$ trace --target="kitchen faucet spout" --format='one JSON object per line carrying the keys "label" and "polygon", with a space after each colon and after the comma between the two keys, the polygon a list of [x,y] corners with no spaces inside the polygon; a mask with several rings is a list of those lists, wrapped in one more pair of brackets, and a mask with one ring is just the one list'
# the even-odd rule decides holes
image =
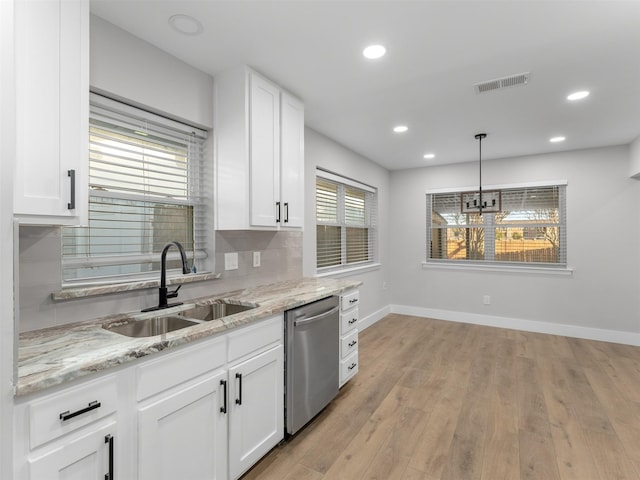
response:
{"label": "kitchen faucet spout", "polygon": [[168,304],[168,298],[176,298],[178,295],[178,290],[180,289],[180,285],[173,291],[169,292],[166,286],[166,258],[168,250],[171,246],[175,246],[179,251],[181,258],[183,274],[188,274],[190,271],[188,265],[185,251],[182,245],[176,241],[171,241],[164,245],[161,255],[161,274],[159,292],[159,301],[157,306],[141,310],[143,312],[159,310],[183,304],[180,302]]}

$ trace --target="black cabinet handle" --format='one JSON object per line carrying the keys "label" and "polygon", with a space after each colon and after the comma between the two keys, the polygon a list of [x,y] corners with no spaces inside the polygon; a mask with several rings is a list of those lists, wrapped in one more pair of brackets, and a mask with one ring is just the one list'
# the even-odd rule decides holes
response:
{"label": "black cabinet handle", "polygon": [[358,341],[354,340],[348,344],[348,347],[352,347],[356,345],[358,343],[356,342]]}
{"label": "black cabinet handle", "polygon": [[348,368],[348,370],[352,370],[358,365],[355,362],[351,364]]}
{"label": "black cabinet handle", "polygon": [[68,204],[68,209],[71,210],[75,209],[75,171],[74,169],[70,169],[69,171],[68,169],[68,176],[70,179],[70,201]]}
{"label": "black cabinet handle", "polygon": [[356,298],[354,299],[350,299],[349,302],[351,304],[358,302],[358,299]]}
{"label": "black cabinet handle", "polygon": [[288,223],[289,219],[289,206],[288,202],[285,202],[284,205],[285,212],[285,216],[284,223]]}
{"label": "black cabinet handle", "polygon": [[223,386],[223,405],[224,406],[220,407],[220,412],[226,414],[227,412],[227,381],[225,380],[220,380],[220,385]]}
{"label": "black cabinet handle", "polygon": [[102,404],[96,400],[97,401],[90,402],[87,407],[79,410],[72,413],[70,411],[66,411],[59,414],[60,421],[65,421],[88,412],[95,409],[99,408]]}
{"label": "black cabinet handle", "polygon": [[237,399],[236,397],[235,403],[239,405],[242,405],[242,374],[240,373],[236,373],[235,377],[239,380],[239,386],[238,392],[239,394]]}
{"label": "black cabinet handle", "polygon": [[277,201],[279,202],[276,202],[276,223],[280,223],[281,219],[281,202]]}
{"label": "black cabinet handle", "polygon": [[114,438],[111,434],[105,435],[105,443],[108,443],[109,447],[108,472],[105,476],[105,480],[114,480],[114,474],[113,476],[114,468]]}
{"label": "black cabinet handle", "polygon": [[358,319],[357,318],[353,318],[347,322],[349,323],[347,324],[351,324],[349,325],[356,323]]}

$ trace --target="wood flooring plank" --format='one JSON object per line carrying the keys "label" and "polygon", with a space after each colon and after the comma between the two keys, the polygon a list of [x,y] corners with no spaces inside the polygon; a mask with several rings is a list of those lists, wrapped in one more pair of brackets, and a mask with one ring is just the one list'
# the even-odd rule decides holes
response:
{"label": "wood flooring plank", "polygon": [[563,361],[551,358],[539,359],[541,383],[543,389],[557,462],[560,477],[564,480],[601,480],[593,461],[589,445],[586,440],[579,418],[572,407],[572,398],[573,394],[563,374],[564,369],[558,369],[557,364]]}
{"label": "wood flooring plank", "polygon": [[519,480],[520,474],[518,440],[518,408],[516,400],[517,382],[517,374],[514,360],[516,352],[515,341],[508,337],[498,341],[496,352],[494,386],[491,393],[491,401],[487,426],[487,431],[481,480]]}
{"label": "wood flooring plank", "polygon": [[517,357],[516,364],[518,381],[517,388],[519,427],[519,446],[520,476],[521,480],[535,480],[539,479],[552,480],[560,479],[544,396],[541,387],[540,377],[535,360],[523,357]]}
{"label": "wood flooring plank", "polygon": [[611,480],[637,480],[640,476],[630,460],[625,453],[622,444],[616,435],[595,431],[586,431],[587,439],[590,443],[596,467],[602,479]]}
{"label": "wood flooring plank", "polygon": [[517,357],[515,360],[517,371],[518,384],[516,389],[519,417],[519,429],[523,431],[541,436],[550,440],[550,431],[544,396],[541,387],[536,361],[523,357]]}
{"label": "wood flooring plank", "polygon": [[289,474],[284,477],[279,477],[285,480],[323,480],[323,475],[308,468],[302,465],[298,464],[292,468]]}
{"label": "wood flooring plank", "polygon": [[616,435],[620,440],[626,454],[634,464],[636,470],[640,472],[640,427],[640,405],[628,399],[624,393],[620,392],[609,376],[600,369],[586,368],[585,373],[592,387],[599,398],[610,420]]}
{"label": "wood flooring plank", "polygon": [[362,478],[364,480],[404,480],[403,476],[413,453],[419,437],[426,425],[428,416],[424,411],[408,407],[399,407],[398,418],[389,435],[370,464]]}
{"label": "wood flooring plank", "polygon": [[449,390],[442,396],[438,400],[430,411],[427,423],[417,443],[409,464],[411,468],[418,470],[433,478],[440,478],[448,457],[449,451],[457,423],[465,392],[466,391],[452,384],[448,386]]}
{"label": "wood flooring plank", "polygon": [[521,480],[557,480],[561,479],[558,468],[553,443],[550,438],[530,431],[520,430],[519,435],[519,444],[520,476]]}
{"label": "wood flooring plank", "polygon": [[398,411],[407,411],[402,407],[403,395],[397,391],[403,387],[396,387],[390,391],[378,408],[343,450],[340,455],[326,472],[327,478],[338,480],[350,480],[361,479],[378,454],[384,444],[392,434],[397,421]]}

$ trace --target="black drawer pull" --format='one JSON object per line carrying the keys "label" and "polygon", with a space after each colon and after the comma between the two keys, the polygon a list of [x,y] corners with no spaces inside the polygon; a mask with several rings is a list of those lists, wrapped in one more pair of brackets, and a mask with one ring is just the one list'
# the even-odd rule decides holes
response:
{"label": "black drawer pull", "polygon": [[75,199],[76,195],[75,190],[76,185],[75,184],[75,173],[76,173],[74,169],[70,169],[67,173],[68,173],[68,177],[70,178],[70,201],[67,206],[67,207],[70,211],[75,209]]}
{"label": "black drawer pull", "polygon": [[227,412],[227,381],[225,380],[220,380],[220,385],[223,386],[223,405],[224,406],[220,407],[220,412],[226,414]]}
{"label": "black drawer pull", "polygon": [[356,345],[358,343],[356,342],[358,341],[354,340],[347,345],[350,347],[352,347]]}
{"label": "black drawer pull", "polygon": [[351,364],[348,368],[348,370],[352,370],[357,366],[357,362],[356,364],[355,362]]}
{"label": "black drawer pull", "polygon": [[76,411],[72,413],[70,411],[66,411],[59,414],[60,421],[65,421],[88,412],[95,409],[99,408],[102,404],[97,400],[89,403],[87,407]]}
{"label": "black drawer pull", "polygon": [[356,318],[352,318],[352,319],[347,322],[350,324],[350,325],[356,323],[358,319]]}
{"label": "black drawer pull", "polygon": [[350,299],[349,302],[351,304],[358,302],[358,299],[356,298],[352,299]]}
{"label": "black drawer pull", "polygon": [[104,475],[105,480],[114,480],[114,438],[111,434],[105,435],[105,443],[108,444],[109,457],[108,462],[108,473]]}
{"label": "black drawer pull", "polygon": [[237,372],[235,376],[237,380],[238,378],[238,386],[239,384],[238,393],[238,398],[235,399],[235,403],[238,405],[242,405],[242,374]]}

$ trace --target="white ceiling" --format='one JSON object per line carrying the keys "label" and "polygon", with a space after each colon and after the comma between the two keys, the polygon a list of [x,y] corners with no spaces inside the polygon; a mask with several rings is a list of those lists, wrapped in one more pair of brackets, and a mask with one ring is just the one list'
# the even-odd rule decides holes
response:
{"label": "white ceiling", "polygon": [[[540,1],[518,0],[490,1],[368,1],[296,0],[292,1],[136,0],[91,0],[91,12],[212,75],[240,64],[248,64],[304,100],[307,125],[391,170],[477,160],[478,150],[474,133],[485,132],[489,135],[483,143],[483,160],[628,143],[640,134],[640,1]],[[477,95],[472,87],[474,83],[527,71],[531,73],[530,84]],[[183,36],[170,28],[167,18],[177,13],[194,16],[205,26],[199,36]],[[364,46],[379,42],[387,47],[387,55],[375,62],[361,56]],[[567,102],[567,94],[586,88],[592,94],[581,102]],[[392,126],[405,123],[410,130],[403,134],[392,133]],[[567,137],[563,144],[550,144],[548,138],[559,134]],[[428,151],[437,154],[434,160],[422,159]]]}

